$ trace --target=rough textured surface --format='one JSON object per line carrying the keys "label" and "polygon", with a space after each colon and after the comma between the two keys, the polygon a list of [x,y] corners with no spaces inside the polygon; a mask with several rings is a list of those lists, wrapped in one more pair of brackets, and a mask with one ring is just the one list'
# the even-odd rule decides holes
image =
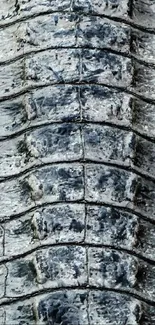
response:
{"label": "rough textured surface", "polygon": [[7,93],[7,96],[15,95],[26,90],[28,88],[60,83],[84,82],[88,83],[89,82],[103,84],[108,82],[109,85],[123,87],[127,87],[130,85],[132,77],[131,76],[132,68],[131,63],[131,59],[127,58],[123,58],[117,54],[110,53],[106,51],[85,49],[57,49],[53,50],[48,50],[45,52],[36,53],[35,57],[32,54],[25,58],[19,59],[19,61],[11,63],[8,65],[0,66],[0,73],[2,77],[0,81],[0,96],[5,99]]}
{"label": "rough textured surface", "polygon": [[1,0],[0,13],[0,324],[11,325],[155,325],[155,319],[155,172],[155,81],[155,2],[150,0],[129,1],[125,0]]}
{"label": "rough textured surface", "polygon": [[[79,16],[74,13],[70,14],[57,13],[31,19],[16,24],[5,29],[0,29],[0,40],[2,47],[0,51],[0,62],[3,63],[29,53],[34,52],[54,47],[89,47],[91,48],[96,47],[105,49],[110,48],[117,51],[128,52],[130,48],[130,30],[125,24],[121,24],[117,22],[112,23],[111,21],[105,18]],[[5,56],[5,55],[7,55],[7,61]]]}
{"label": "rough textured surface", "polygon": [[11,215],[14,213],[19,214],[17,213],[23,212],[33,207],[37,204],[49,203],[57,201],[79,201],[84,198],[83,175],[83,167],[78,164],[65,164],[59,165],[60,164],[49,167],[43,167],[40,169],[38,169],[34,172],[30,172],[27,176],[23,176],[18,179],[8,180],[5,182],[0,183],[1,203],[1,211],[0,216],[4,218],[4,210],[7,216]]}

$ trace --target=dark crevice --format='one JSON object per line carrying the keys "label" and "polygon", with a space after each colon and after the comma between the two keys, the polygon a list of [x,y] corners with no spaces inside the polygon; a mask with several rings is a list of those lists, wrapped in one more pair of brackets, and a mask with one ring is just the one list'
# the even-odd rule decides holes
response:
{"label": "dark crevice", "polygon": [[110,167],[123,170],[134,174],[140,176],[145,179],[154,183],[155,183],[155,176],[144,171],[139,168],[138,169],[130,166],[131,165],[126,165],[121,162],[117,162],[106,161],[94,159],[89,159],[85,158],[85,159],[80,158],[82,159],[63,160],[47,162],[47,163],[42,162],[39,164],[35,164],[32,166],[28,166],[22,171],[18,173],[12,175],[4,176],[0,176],[0,183],[3,183],[8,181],[9,180],[17,179],[17,178],[22,176],[25,175],[29,176],[28,175],[30,171],[35,171],[39,169],[39,170],[43,168],[48,166],[68,164],[78,164],[83,165],[88,164],[101,165]]}
{"label": "dark crevice", "polygon": [[88,46],[83,45],[83,46],[78,45],[73,46],[67,45],[69,46],[63,45],[65,46],[48,46],[44,48],[42,48],[34,49],[18,55],[9,59],[2,61],[0,61],[0,66],[2,66],[9,65],[22,59],[30,56],[33,54],[42,53],[51,50],[64,50],[62,49],[71,50],[69,49],[78,50],[78,49],[85,50],[93,50],[107,52],[131,59],[134,61],[139,63],[150,68],[155,69],[155,63],[148,61],[145,60],[138,56],[134,54],[134,49],[132,45],[133,44],[132,39],[133,41],[132,32],[131,34],[131,41],[130,52],[125,52],[113,49],[114,48],[108,47],[100,47],[92,46],[86,45]]}
{"label": "dark crevice", "polygon": [[[10,135],[0,137],[0,142],[9,141],[10,139],[13,140],[13,139],[25,134],[28,132],[45,127],[45,126],[60,125],[66,124],[66,122],[62,121],[52,121],[48,120],[46,123],[46,121],[40,124],[37,124],[31,125],[13,133],[9,134]],[[112,122],[97,122],[89,121],[83,118],[83,120],[75,121],[67,121],[67,124],[71,124],[77,125],[81,124],[82,125],[89,124],[96,125],[107,126],[118,129],[126,131],[131,131],[133,130],[129,127],[122,125],[117,124]],[[144,136],[140,134],[140,136],[145,139],[149,139]],[[152,138],[148,137],[151,142],[153,141]],[[134,131],[135,133],[139,135],[138,131]],[[154,141],[155,143],[155,138]]]}
{"label": "dark crevice", "polygon": [[19,1],[18,0],[15,0],[15,11],[18,16],[20,8]]}
{"label": "dark crevice", "polygon": [[118,210],[130,213],[133,215],[137,216],[143,220],[148,222],[153,225],[155,225],[155,219],[148,217],[148,215],[144,215],[144,214],[131,208],[127,207],[127,205],[121,206],[119,204],[115,204],[104,202],[100,203],[102,202],[94,201],[96,202],[87,200],[79,199],[81,200],[69,201],[71,200],[61,201],[49,202],[45,202],[41,204],[37,204],[34,206],[21,212],[14,214],[8,215],[4,215],[4,217],[1,217],[0,220],[0,224],[3,224],[10,221],[18,219],[23,216],[27,215],[28,213],[35,212],[37,209],[46,207],[58,205],[63,204],[86,204],[92,206],[96,205],[97,206],[112,207],[118,209]]}
{"label": "dark crevice", "polygon": [[[26,252],[14,255],[9,256],[5,256],[2,258],[0,258],[0,265],[26,257],[31,254],[38,251],[38,250],[50,248],[55,247],[74,247],[83,247],[87,249],[90,248],[94,248],[99,249],[97,248],[109,249],[118,251],[123,252],[130,255],[130,256],[137,257],[139,260],[144,261],[148,264],[154,266],[155,266],[155,260],[145,256],[135,249],[131,250],[124,247],[119,247],[114,245],[102,244],[96,244],[88,242],[82,242],[84,241],[79,242],[73,241],[71,242],[49,243],[47,244],[40,244],[37,246],[33,248],[26,251]],[[87,255],[87,263],[88,261],[88,253]],[[88,281],[87,284],[89,285]]]}
{"label": "dark crevice", "polygon": [[[97,121],[93,121],[83,118],[83,120],[78,120],[68,121],[67,120],[67,124],[88,124],[104,126],[108,126],[114,128],[115,128],[126,131],[133,132],[140,137],[152,143],[155,143],[155,137],[148,135],[142,132],[141,131],[141,130],[134,129],[134,125],[133,127],[129,126],[126,126],[122,124],[118,124],[113,122],[101,121],[103,122]],[[30,124],[30,120],[29,123],[30,125],[20,130],[13,133],[11,133],[5,136],[1,136],[0,138],[0,142],[9,141],[11,138],[11,140],[27,133],[28,132],[45,127],[46,126],[57,125],[61,124],[61,125],[66,123],[66,122],[62,121],[51,121],[49,120],[44,122],[36,124]],[[133,117],[134,115],[134,99],[133,97],[132,103]]]}
{"label": "dark crevice", "polygon": [[[149,34],[155,34],[155,28],[146,27],[146,26],[135,23],[131,18],[127,19],[122,17],[118,17],[106,15],[104,14],[95,13],[89,12],[91,13],[86,13],[82,11],[79,11],[78,14],[78,16],[92,17],[96,17],[105,18],[115,22],[118,22],[123,23],[130,26],[132,28],[145,32]],[[49,10],[37,13],[30,14],[25,16],[22,16],[18,18],[16,17],[9,21],[6,21],[2,23],[0,23],[0,29],[3,29],[13,25],[17,23],[21,22],[38,17],[44,16],[50,14],[59,14],[57,13],[64,14],[70,14],[71,12],[71,11],[56,10],[56,11],[49,9]],[[72,11],[72,13],[73,14],[78,13],[76,12]],[[130,14],[130,7],[129,5],[129,11],[128,11]],[[18,11],[19,13],[19,8]]]}
{"label": "dark crevice", "polygon": [[134,96],[135,98],[140,99],[144,102],[154,105],[155,105],[155,99],[150,98],[141,94],[142,93],[135,92],[133,88],[132,90],[131,87],[125,87],[107,84],[108,83],[95,83],[88,81],[84,81],[82,82],[78,80],[73,80],[72,82],[68,81],[69,82],[52,82],[46,83],[44,82],[43,84],[31,85],[23,88],[15,93],[13,93],[9,95],[5,95],[0,97],[0,102],[4,102],[8,100],[13,99],[37,89],[43,89],[46,87],[60,85],[58,86],[63,85],[63,86],[68,85],[73,86],[73,85],[77,86],[81,86],[88,85],[95,86],[108,87],[106,88],[117,90],[130,95]]}
{"label": "dark crevice", "polygon": [[133,19],[133,0],[129,0],[128,7],[128,15],[130,19]]}
{"label": "dark crevice", "polygon": [[148,298],[147,299],[145,295],[142,295],[140,294],[134,290],[133,291],[125,289],[112,288],[100,286],[101,287],[94,286],[80,285],[82,286],[77,285],[79,286],[67,286],[55,288],[50,288],[50,287],[43,289],[38,290],[31,293],[19,296],[8,298],[10,297],[3,298],[0,302],[0,306],[10,305],[14,303],[20,301],[20,302],[34,297],[38,297],[38,296],[43,294],[57,292],[61,290],[61,291],[72,290],[80,290],[80,291],[84,290],[93,291],[97,291],[101,292],[103,291],[112,292],[124,295],[128,295],[130,297],[135,298],[140,301],[144,302],[149,305],[155,307],[155,300]]}
{"label": "dark crevice", "polygon": [[[137,65],[136,62],[137,61],[132,58],[131,60],[133,69],[133,73],[132,84],[133,89],[136,88],[137,84],[137,79],[141,79],[136,77],[138,77]],[[132,108],[132,127],[133,129],[133,125],[136,124],[136,115],[137,107],[136,103],[135,98],[130,99],[132,100],[131,106]],[[130,53],[132,53],[136,52],[133,30],[131,28],[130,50]],[[133,19],[134,13],[134,0],[129,0],[129,13],[128,13],[131,20]],[[141,283],[140,269],[140,267],[136,276],[138,283]],[[137,154],[137,145],[139,144],[136,144],[136,146],[134,150],[134,160],[136,160]],[[144,240],[143,239],[143,233],[138,232],[140,233],[139,234],[140,238],[136,238],[140,241]],[[132,200],[136,202],[137,198],[137,189],[134,194],[135,198],[136,199]],[[142,324],[142,316],[138,323]],[[136,206],[133,205],[133,209],[137,210],[136,209]],[[146,278],[146,283],[149,282]],[[138,260],[138,267],[140,266]],[[143,315],[143,309],[142,311],[142,315]],[[140,162],[140,166],[141,168],[141,164]],[[145,81],[146,80],[142,81],[145,82]],[[141,233],[141,237],[140,235]],[[147,287],[147,284],[146,285]]]}

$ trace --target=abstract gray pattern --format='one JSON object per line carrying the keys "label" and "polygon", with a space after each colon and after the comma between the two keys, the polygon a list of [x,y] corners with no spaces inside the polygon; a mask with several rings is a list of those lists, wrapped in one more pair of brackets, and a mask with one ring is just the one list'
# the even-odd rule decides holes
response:
{"label": "abstract gray pattern", "polygon": [[0,0],[0,7],[0,325],[155,325],[155,319],[155,0]]}

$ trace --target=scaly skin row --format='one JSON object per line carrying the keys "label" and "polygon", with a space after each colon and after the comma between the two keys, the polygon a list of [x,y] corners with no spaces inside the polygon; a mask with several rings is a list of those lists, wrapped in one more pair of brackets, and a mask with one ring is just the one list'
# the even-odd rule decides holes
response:
{"label": "scaly skin row", "polygon": [[154,164],[155,150],[154,112],[155,40],[154,7],[150,1],[144,3],[140,0],[133,2],[123,1],[77,0],[46,0],[42,1],[36,0],[3,1],[0,12],[0,148],[0,322],[4,325],[30,324],[37,325],[154,325],[155,281],[154,235],[155,213],[155,168]]}

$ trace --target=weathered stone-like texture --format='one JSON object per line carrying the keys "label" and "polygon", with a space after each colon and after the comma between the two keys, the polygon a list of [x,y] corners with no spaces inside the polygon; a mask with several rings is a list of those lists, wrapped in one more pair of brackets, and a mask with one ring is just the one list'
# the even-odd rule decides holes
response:
{"label": "weathered stone-like texture", "polygon": [[155,35],[153,34],[148,33],[140,31],[137,29],[133,29],[132,33],[133,41],[133,45],[132,52],[140,58],[140,56],[144,60],[150,63],[155,63]]}
{"label": "weathered stone-like texture", "polygon": [[[85,227],[85,209],[83,204],[68,204],[63,203],[44,208],[36,209],[35,211],[24,216],[19,219],[8,222],[5,227],[5,240],[3,236],[4,231],[1,231],[1,241],[5,241],[5,256],[21,255],[21,251],[24,253],[41,245],[48,245],[65,243],[80,243],[84,241]],[[0,256],[2,257],[4,251],[2,251]]]}
{"label": "weathered stone-like texture", "polygon": [[79,201],[84,198],[83,173],[83,167],[79,164],[64,164],[62,165],[58,164],[51,167],[43,167],[40,169],[38,169],[34,172],[30,172],[27,176],[23,176],[17,179],[9,180],[5,182],[0,183],[1,203],[1,210],[0,217],[4,218],[11,215],[20,213],[32,208],[37,204],[49,203],[63,201]]}
{"label": "weathered stone-like texture", "polygon": [[155,16],[155,1],[150,0],[146,0],[143,2],[140,0],[136,1],[134,0],[133,5],[133,14],[135,23],[136,23],[139,25],[140,22],[142,22],[143,26],[153,28],[155,27],[154,14]]}
{"label": "weathered stone-like texture", "polygon": [[[0,143],[0,151],[4,154],[0,158],[0,177],[7,176],[17,174],[27,169],[36,165],[42,165],[43,163],[62,162],[60,161],[77,160],[83,158],[82,143],[80,129],[80,125],[66,124],[59,125],[47,126],[42,128],[25,134],[14,139],[9,140],[5,142]],[[12,159],[14,155],[14,160]]]}
{"label": "weathered stone-like texture", "polygon": [[36,89],[27,94],[20,96],[15,99],[8,100],[0,103],[1,115],[0,123],[1,131],[0,138],[13,134],[28,127],[39,125],[52,122],[74,122],[78,121],[107,122],[112,122],[118,124],[118,125],[129,126],[132,120],[131,101],[131,96],[121,92],[105,87],[95,85],[91,86],[87,85],[82,86],[62,85],[55,86],[51,86],[41,89]]}
{"label": "weathered stone-like texture", "polygon": [[27,53],[43,50],[54,47],[89,47],[91,48],[96,47],[105,49],[108,48],[123,52],[128,52],[130,49],[130,30],[127,25],[116,22],[112,23],[109,19],[97,17],[92,17],[78,16],[73,13],[58,13],[56,14],[52,14],[41,17],[32,18],[22,22],[14,24],[13,26],[0,30],[0,42],[1,46],[0,51],[0,62],[3,63]]}
{"label": "weathered stone-like texture", "polygon": [[154,3],[149,0],[144,1],[110,0],[105,1],[95,0],[2,0],[0,8],[0,254],[0,324],[9,325],[154,325],[155,319],[154,307],[155,303],[155,172],[155,119],[154,108],[155,42]]}
{"label": "weathered stone-like texture", "polygon": [[57,49],[53,50],[49,50],[45,52],[36,53],[36,55],[30,55],[24,59],[23,58],[14,63],[10,63],[9,65],[0,67],[0,73],[2,77],[0,81],[0,94],[2,98],[6,98],[6,96],[14,95],[28,88],[52,84],[63,83],[70,83],[87,82],[112,85],[114,86],[127,87],[130,85],[132,78],[131,74],[132,72],[131,59],[122,57],[117,54],[110,53],[107,51],[83,49]]}
{"label": "weathered stone-like texture", "polygon": [[6,263],[7,272],[6,281],[6,296],[11,298],[12,297],[22,296],[28,294],[44,289],[66,287],[82,286],[87,283],[86,264],[86,255],[85,248],[80,247],[76,246],[72,247],[55,247],[47,249],[39,250],[23,259],[17,260],[10,262]]}
{"label": "weathered stone-like texture", "polygon": [[[43,324],[51,324],[55,322],[70,325],[103,325],[107,324],[116,325],[118,324],[123,325],[127,320],[129,324],[136,325],[142,317],[146,325],[152,324],[155,316],[154,311],[154,307],[141,302],[124,294],[122,295],[110,292],[96,291],[94,290],[89,293],[87,290],[75,290],[77,291],[66,290],[39,296],[35,298],[28,299],[23,302],[14,303],[10,306],[0,307],[0,316],[1,324],[5,324],[5,319],[8,325],[11,320],[11,324],[16,325],[17,321],[28,325]],[[88,321],[87,306],[89,301],[89,319]]]}
{"label": "weathered stone-like texture", "polygon": [[152,224],[148,222],[143,220],[137,216],[130,213],[125,212],[115,208],[111,208],[102,206],[88,205],[87,208],[87,231],[86,242],[89,243],[93,242],[96,245],[102,245],[113,246],[118,248],[120,247],[128,250],[132,252],[141,253],[145,257],[152,257],[152,252],[154,249],[154,239],[155,233],[154,228]]}
{"label": "weathered stone-like texture", "polygon": [[111,16],[117,16],[115,17],[126,16],[127,18],[128,12],[128,0],[116,0],[113,4],[113,1],[109,0],[107,2],[103,2],[99,0],[85,0],[87,1],[79,0],[45,0],[40,3],[40,0],[19,0],[15,6],[14,0],[6,1],[2,0],[2,5],[0,13],[1,20],[5,22],[12,20],[11,18],[19,19],[17,17],[23,18],[32,15],[38,14],[42,12],[46,13],[49,11],[73,11],[77,13],[81,12],[81,11],[89,14],[93,13],[98,14],[103,14]]}
{"label": "weathered stone-like texture", "polygon": [[154,167],[154,161],[155,153],[154,144],[138,136],[132,132],[121,130],[114,126],[105,126],[91,123],[87,124],[82,124],[78,123],[74,124],[69,122],[70,123],[57,124],[41,126],[37,129],[27,131],[22,135],[12,139],[9,139],[4,142],[0,142],[0,149],[1,153],[0,160],[0,176],[1,178],[21,173],[35,166],[57,162],[70,161],[74,161],[82,159],[113,164],[117,163],[119,165],[138,170],[142,173],[147,172],[152,178]]}

